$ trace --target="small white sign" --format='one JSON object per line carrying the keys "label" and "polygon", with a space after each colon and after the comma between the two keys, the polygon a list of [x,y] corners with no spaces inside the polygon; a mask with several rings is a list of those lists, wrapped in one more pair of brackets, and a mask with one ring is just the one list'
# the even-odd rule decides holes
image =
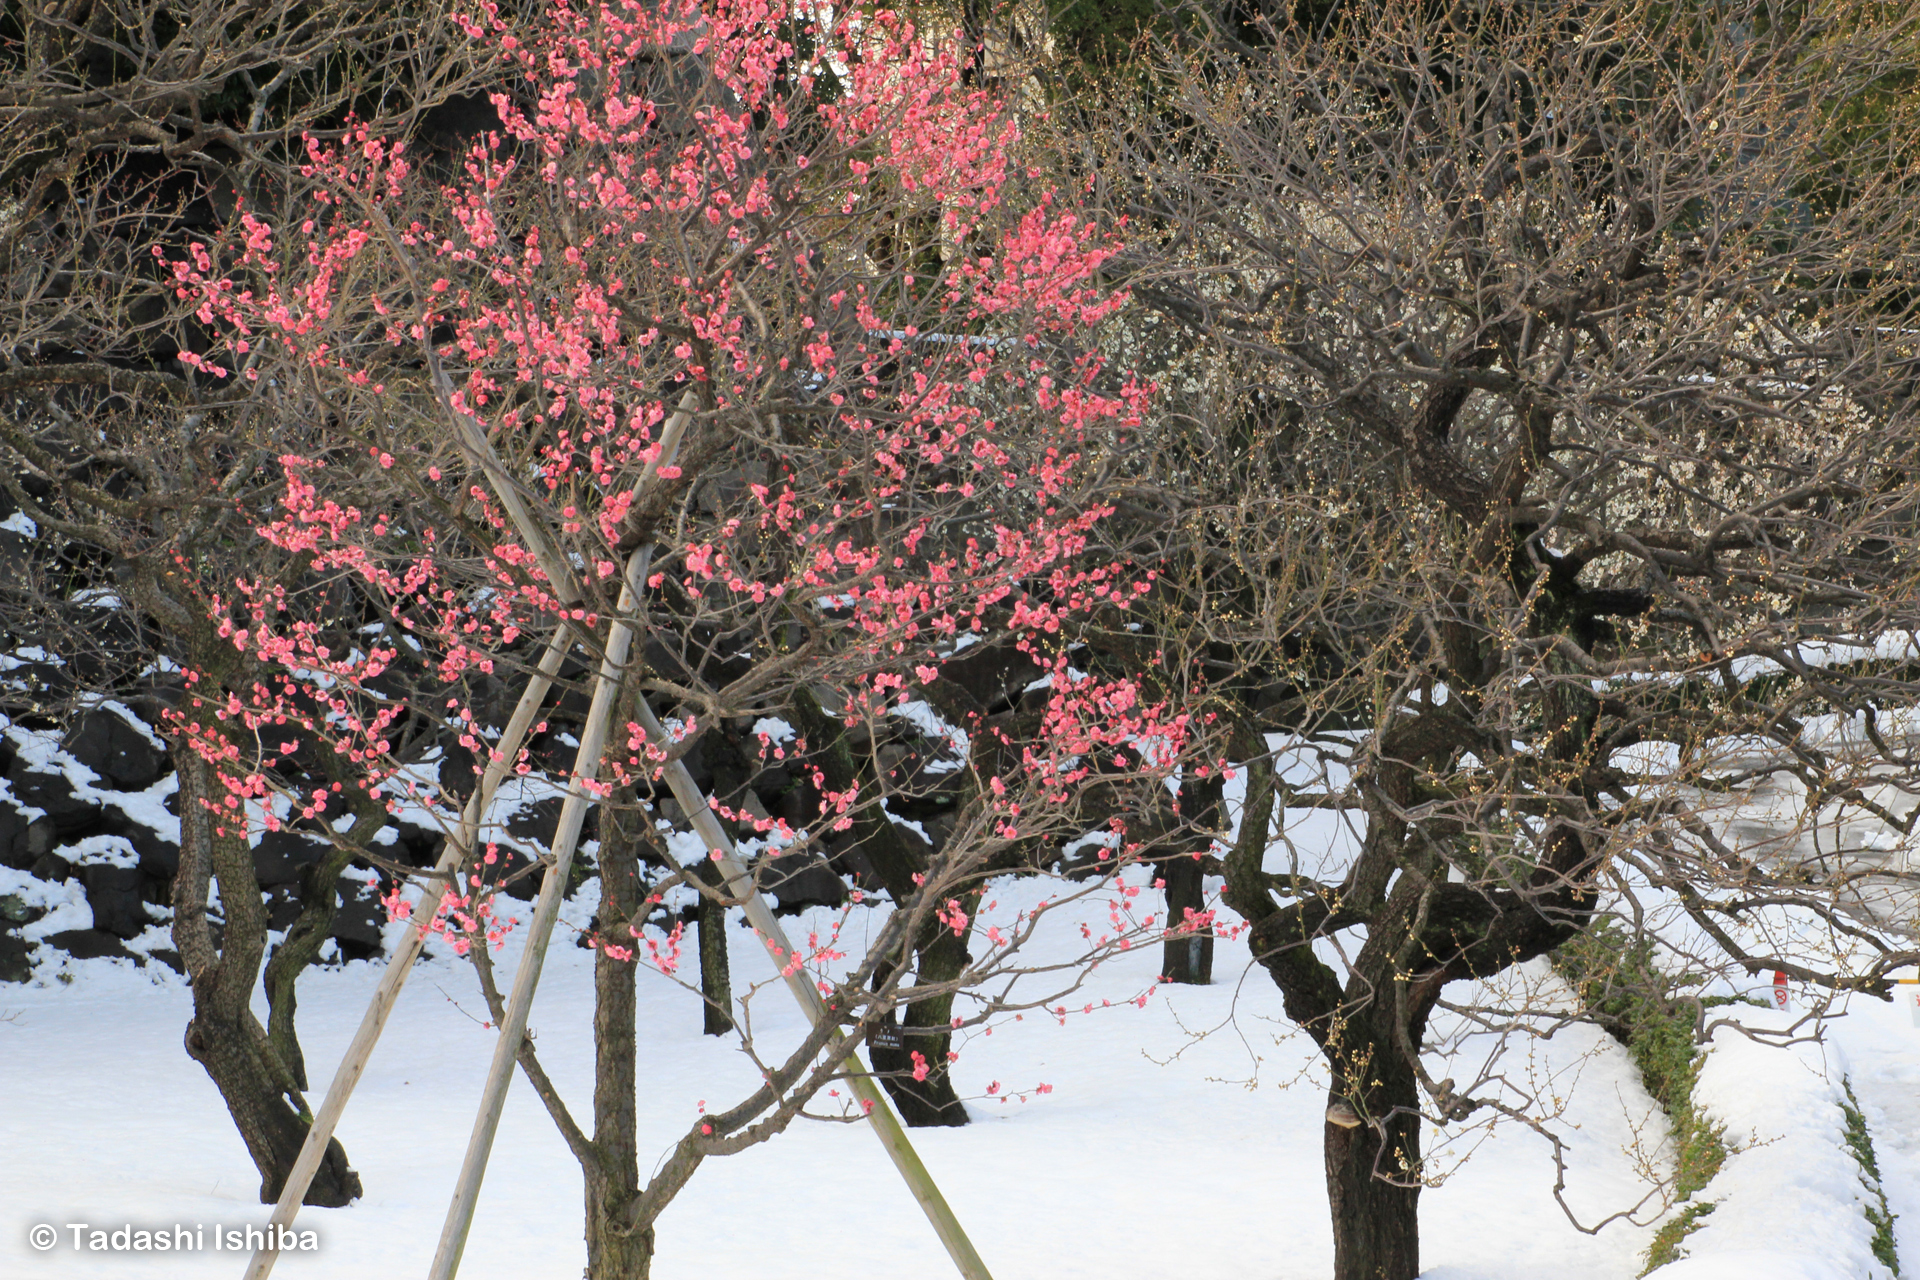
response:
{"label": "small white sign", "polygon": [[1773,976],[1772,995],[1774,1007],[1783,1011],[1789,1008],[1789,996],[1786,973],[1780,971],[1775,971]]}
{"label": "small white sign", "polygon": [[1909,1010],[1915,1027],[1920,1027],[1920,980],[1902,980],[1897,985],[1900,1001]]}

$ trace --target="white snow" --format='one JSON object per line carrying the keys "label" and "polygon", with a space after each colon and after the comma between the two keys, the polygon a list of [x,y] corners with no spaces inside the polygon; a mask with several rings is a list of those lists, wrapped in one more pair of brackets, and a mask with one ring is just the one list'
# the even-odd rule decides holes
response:
{"label": "white snow", "polygon": [[[0,716],[0,723],[23,765],[32,772],[64,775],[77,798],[100,806],[117,808],[127,817],[170,841],[179,841],[179,818],[166,810],[165,800],[177,790],[177,777],[171,773],[141,792],[116,791],[99,785],[105,780],[61,749],[59,734],[12,725]],[[106,703],[108,707],[132,719],[118,703]],[[36,817],[43,811],[19,804],[23,811]]]}
{"label": "white snow", "polygon": [[[19,896],[27,906],[44,910],[47,914],[20,929],[21,937],[31,941],[70,929],[91,929],[95,921],[81,885],[73,879],[53,885],[35,878],[22,871],[0,866],[0,895]],[[0,994],[0,1011],[8,1007],[8,995]]]}
{"label": "white snow", "polygon": [[791,724],[783,719],[762,716],[753,723],[750,732],[757,737],[764,736],[767,741],[773,744],[782,744],[794,740],[797,735]]}
{"label": "white snow", "polygon": [[[1321,1158],[1327,1074],[1242,941],[1220,939],[1212,987],[1160,987],[1141,1009],[1128,1002],[1154,984],[1161,951],[1145,946],[1103,963],[1071,1001],[1093,1013],[1006,1021],[965,1039],[956,1073],[977,1123],[960,1130],[915,1131],[913,1141],[999,1280],[1321,1280],[1332,1261]],[[180,1048],[191,999],[183,981],[157,964],[79,960],[42,968],[32,986],[0,986],[0,1150],[24,1154],[0,1163],[0,1275],[141,1279],[240,1273],[240,1258],[32,1251],[25,1234],[33,1222],[260,1224],[257,1176],[211,1082]],[[1469,1122],[1425,1135],[1434,1185],[1421,1198],[1425,1280],[1625,1280],[1639,1274],[1673,1156],[1665,1125],[1624,1050],[1596,1028],[1565,1019],[1572,997],[1542,961],[1455,998],[1534,1009],[1500,1034],[1443,1010],[1430,1027],[1429,1071],[1526,1105],[1563,1144],[1567,1188],[1556,1203],[1552,1145],[1524,1124]],[[1760,1036],[1715,1031],[1694,1098],[1724,1131],[1730,1157],[1698,1199],[1715,1203],[1660,1280],[1885,1280],[1862,1208],[1872,1197],[1844,1140],[1842,1081],[1850,1081],[1875,1143],[1903,1257],[1920,1262],[1920,1031],[1903,1007],[1857,997],[1820,1023],[1741,1005],[1713,1009]],[[348,1210],[304,1210],[298,1224],[322,1233],[318,1254],[283,1256],[276,1276],[356,1279],[425,1272],[494,1040],[468,968],[430,943],[340,1130],[367,1196]],[[764,1146],[704,1165],[660,1221],[656,1277],[755,1280],[881,1270],[950,1275],[937,1240],[863,1124],[802,1123]],[[514,1081],[462,1277],[574,1277],[582,1267],[579,1169],[521,1079]],[[639,1013],[643,1167],[666,1153],[700,1110],[726,1108],[756,1084],[754,1064],[727,1041],[701,1036],[699,1002],[681,983],[643,969]],[[591,887],[566,905],[531,1024],[545,1064],[574,1108],[591,1107],[592,953],[569,944],[594,912]],[[360,962],[311,971],[302,981],[299,1026],[318,1097],[381,973]],[[1332,808],[1276,808],[1267,867],[1338,878],[1364,833],[1359,814]],[[763,1055],[796,1041],[802,1026],[751,933],[729,927],[733,974]],[[83,891],[0,868],[0,891],[46,912],[25,937],[93,925]],[[1305,792],[1336,792],[1348,782],[1341,743],[1273,737],[1281,780]],[[1731,925],[1739,939],[1835,959],[1850,943],[1809,918],[1774,911]],[[1790,848],[1815,834],[1762,831],[1795,798],[1782,788],[1743,795],[1715,820]],[[1077,950],[1079,921],[1105,928],[1108,896],[1098,892],[1048,920],[1035,959],[1062,962]],[[99,782],[44,734],[9,730],[19,754],[91,794]],[[790,922],[796,937],[841,922],[843,949],[857,956],[885,910],[858,907]],[[976,927],[1003,924],[1058,882],[1001,881]],[[1835,820],[1827,839],[1900,857],[1905,845],[1863,819]],[[171,836],[170,780],[137,797],[98,793]],[[1678,966],[1695,939],[1670,898],[1644,894]],[[530,777],[506,786],[489,822],[563,790]],[[67,857],[125,865],[133,850],[113,836],[68,848]],[[965,738],[923,702],[895,709],[928,735]],[[1237,833],[1246,782],[1242,771],[1225,788],[1231,840]],[[665,832],[677,859],[706,856],[697,836]],[[524,936],[518,930],[495,960],[508,983]],[[1743,995],[1755,981],[1723,976],[1712,990]],[[167,944],[159,926],[131,944],[137,952]],[[420,794],[433,792],[430,766],[416,771]],[[1580,1229],[1638,1206],[1594,1235]],[[1655,748],[1635,761],[1665,768]]]}
{"label": "white snow", "polygon": [[75,866],[101,865],[129,869],[138,865],[139,856],[129,841],[123,837],[103,834],[86,837],[61,848],[61,855]]}
{"label": "white snow", "polygon": [[943,742],[958,759],[945,759],[929,761],[924,768],[928,774],[941,774],[959,769],[968,757],[971,739],[967,731],[946,721],[926,700],[909,700],[889,707],[889,713],[905,720],[929,738]]}
{"label": "white snow", "polygon": [[[1220,941],[1212,987],[1162,987],[1143,1010],[1122,1003],[1154,980],[1159,948],[1143,948],[1102,965],[1078,1000],[1096,1009],[1065,1021],[1032,1015],[965,1042],[956,1071],[977,1123],[960,1130],[914,1131],[915,1144],[999,1280],[1150,1278],[1322,1280],[1332,1259],[1320,1154],[1326,1080],[1305,1037],[1289,1031],[1272,984],[1239,943]],[[209,1079],[180,1049],[191,997],[171,973],[85,961],[71,984],[0,989],[0,1077],[0,1149],[33,1155],[0,1163],[0,1198],[14,1229],[0,1232],[0,1274],[123,1280],[239,1273],[239,1258],[31,1252],[24,1232],[37,1221],[262,1223],[257,1177]],[[283,1256],[275,1275],[351,1279],[422,1274],[430,1257],[493,1041],[467,968],[441,955],[413,975],[340,1130],[367,1196],[347,1210],[304,1210],[298,1222],[322,1233],[317,1254]],[[661,1220],[655,1276],[755,1280],[879,1269],[951,1274],[937,1240],[864,1125],[802,1123],[764,1146],[704,1165]],[[1430,1280],[1622,1280],[1636,1273],[1648,1232],[1616,1223],[1594,1238],[1578,1233],[1552,1200],[1549,1149],[1528,1130],[1502,1125],[1423,1198],[1423,1252]],[[514,1081],[462,1277],[576,1277],[584,1263],[578,1168],[522,1080]],[[1625,1156],[1643,1100],[1623,1051],[1589,1028],[1571,1028],[1508,1054],[1545,1078],[1575,1081],[1561,1123],[1570,1146],[1569,1200],[1587,1216],[1624,1208],[1645,1191]],[[755,1079],[750,1062],[723,1041],[701,1036],[698,1001],[671,981],[644,972],[640,1007],[643,1164],[664,1153],[698,1111],[744,1095]],[[573,1106],[591,1100],[591,955],[560,936],[549,956],[532,1023],[544,1060]],[[381,972],[358,962],[303,978],[300,1028],[311,1069],[325,1081]],[[792,1042],[800,1019],[776,983],[753,995],[753,1030],[763,1046]],[[728,929],[737,989],[771,976],[750,932]],[[1041,886],[996,885],[1001,912],[1010,914]],[[856,907],[843,934],[857,944],[883,917]],[[567,925],[587,925],[591,890],[563,910]],[[521,933],[497,957],[509,981]],[[1105,900],[1095,894],[1083,913],[1103,921]]]}
{"label": "white snow", "polygon": [[1694,1100],[1723,1131],[1729,1154],[1721,1170],[1698,1196],[1716,1206],[1681,1243],[1687,1255],[1658,1273],[1666,1280],[1719,1280],[1724,1277],[1824,1280],[1888,1280],[1889,1274],[1871,1253],[1872,1230],[1862,1210],[1869,1198],[1858,1163],[1846,1146],[1842,1108],[1846,1061],[1837,1044],[1808,1040],[1814,1027],[1789,1012],[1739,1007],[1740,1026],[1798,1042],[1766,1042],[1731,1025],[1716,1028],[1694,1090]]}

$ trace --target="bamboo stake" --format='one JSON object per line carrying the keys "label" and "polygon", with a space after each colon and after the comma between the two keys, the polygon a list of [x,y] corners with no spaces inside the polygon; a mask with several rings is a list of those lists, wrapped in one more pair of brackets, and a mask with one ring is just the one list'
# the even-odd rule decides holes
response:
{"label": "bamboo stake", "polygon": [[[483,1096],[482,1106],[430,1273],[430,1280],[453,1280],[462,1253],[514,1063],[584,813],[580,780],[597,772],[606,710],[617,682],[608,675],[624,665],[631,625],[617,620],[613,624],[568,797],[556,836],[555,865],[549,868]],[[991,1280],[990,1274],[876,1085],[855,1056],[849,1083],[890,1156],[965,1280]],[[516,483],[478,422],[454,407],[451,382],[431,349],[427,350],[428,366],[461,445],[475,458],[554,589],[570,601],[579,594],[566,564],[520,498]],[[790,953],[785,936],[683,763],[675,759],[666,767],[666,780],[709,847],[721,854],[720,866],[730,890],[745,901],[749,918],[764,939]],[[660,454],[642,476],[642,486],[674,458],[697,397],[689,388],[662,434]],[[811,984],[797,973],[786,975],[787,986],[815,1026],[828,1013]],[[619,611],[629,610],[636,593],[631,570],[646,561],[644,548],[630,560]],[[664,732],[642,699],[639,709],[644,727],[657,744],[665,742]],[[587,754],[588,740],[595,739],[592,759]],[[571,834],[563,839],[575,808]]]}
{"label": "bamboo stake", "polygon": [[[436,911],[427,910],[414,928],[405,931],[316,1113],[269,1222],[268,1243],[253,1255],[244,1280],[267,1280],[277,1259],[277,1228],[292,1225],[328,1145],[420,953]],[[484,816],[517,755],[574,638],[564,625],[552,637],[503,734],[495,756],[463,813],[459,829],[426,879],[423,905],[437,902],[435,886],[448,884],[471,852]],[[555,588],[576,599],[577,588],[546,541],[529,536],[537,527],[517,494],[510,476],[475,421],[453,409],[450,380],[430,352],[430,364],[437,388],[463,443],[473,455],[540,558]],[[689,389],[662,433],[660,455],[641,477],[641,486],[653,480],[659,466],[673,462],[698,397]]]}
{"label": "bamboo stake", "polygon": [[[554,841],[555,866],[549,867],[483,1094],[482,1102],[428,1280],[453,1280],[466,1242],[535,989],[587,803],[582,782],[597,771],[610,711],[631,639],[630,623],[614,622],[576,759],[575,775]],[[719,855],[718,864],[730,892],[744,902],[746,912],[810,1023],[817,1026],[830,1016],[810,977],[800,968],[786,973],[793,947],[738,856],[737,850],[682,761],[674,758],[664,769],[666,781],[708,848]],[[863,1107],[884,1147],[965,1280],[991,1280],[991,1275],[879,1089],[855,1053],[849,1060],[849,1086]],[[637,702],[641,726],[656,745],[667,744],[665,731],[643,699]],[[619,610],[624,614],[632,607],[634,567],[645,565],[646,557],[638,552],[631,562]]]}
{"label": "bamboo stake", "polygon": [[[637,549],[629,559],[575,761],[574,773],[551,848],[553,863],[547,870],[482,1094],[481,1105],[430,1270],[430,1280],[450,1280],[457,1273],[540,973],[588,804],[586,783],[598,775],[612,703],[623,677],[634,625],[628,620],[651,555],[651,546]],[[455,409],[451,381],[430,351],[430,370],[462,444],[479,462],[518,531],[539,560],[552,588],[570,603],[580,595],[567,565],[519,498],[515,483],[477,421]],[[675,457],[698,396],[690,387],[663,431],[657,458],[645,470],[635,488],[643,488]]]}
{"label": "bamboo stake", "polygon": [[554,634],[504,731],[493,759],[464,809],[459,827],[426,880],[418,922],[404,932],[357,1030],[335,1072],[325,1098],[313,1120],[269,1222],[268,1243],[254,1254],[244,1280],[266,1280],[277,1258],[277,1229],[292,1224],[342,1115],[419,954],[437,910],[441,886],[448,885],[472,852],[482,819],[514,761],[571,644],[566,630]]}
{"label": "bamboo stake", "polygon": [[[584,811],[582,806],[562,857],[549,869],[510,1009],[488,1076],[489,1101],[484,1101],[432,1269],[435,1280],[452,1280],[465,1240],[531,999]],[[403,936],[405,963],[391,962],[296,1162],[297,1181],[292,1175],[271,1222],[290,1224],[347,1100],[362,1071],[422,942],[429,919]],[[554,589],[570,603],[580,594],[564,560],[521,499],[515,479],[494,450],[482,424],[456,408],[451,381],[429,343],[425,353],[431,377],[461,446],[474,458]],[[992,1279],[880,1091],[854,1055],[850,1084],[889,1154],[966,1280]],[[683,764],[674,759],[665,770],[669,785],[710,847],[721,853],[720,865],[730,889],[746,903],[749,919],[768,941],[790,953],[785,936]],[[660,453],[644,472],[638,488],[653,480],[659,467],[671,463],[697,400],[697,389],[689,387],[662,434]],[[827,1014],[811,982],[786,974],[787,985],[814,1026]],[[262,1250],[253,1259],[245,1280],[265,1280],[278,1251]],[[622,666],[631,631],[617,621],[611,629],[608,659],[617,640]],[[639,706],[645,728],[658,744],[664,742],[664,732],[642,698]],[[548,651],[556,672],[570,630],[559,627]],[[561,817],[564,831],[584,775],[577,756],[576,777]],[[630,574],[622,590],[622,612],[630,606],[634,587]],[[374,216],[396,247],[399,239],[383,215]],[[595,691],[596,705],[607,688],[605,661]],[[451,875],[450,849],[435,872]],[[588,735],[605,718],[589,711]],[[529,688],[520,709],[539,704]],[[643,562],[644,547],[628,564]],[[544,681],[552,680],[543,658]],[[484,810],[474,810],[475,827]]]}

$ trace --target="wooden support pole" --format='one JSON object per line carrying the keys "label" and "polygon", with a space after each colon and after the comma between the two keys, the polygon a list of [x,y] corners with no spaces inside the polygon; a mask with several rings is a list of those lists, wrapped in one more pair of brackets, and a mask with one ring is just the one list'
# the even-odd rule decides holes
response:
{"label": "wooden support pole", "polygon": [[[563,624],[554,634],[521,697],[479,786],[464,809],[460,826],[427,879],[418,927],[406,930],[335,1073],[268,1223],[275,1228],[292,1225],[348,1102],[367,1065],[435,917],[440,893],[471,855],[481,825],[501,782],[511,768],[576,636]],[[460,440],[473,454],[532,547],[547,552],[540,558],[556,588],[577,597],[577,588],[545,540],[530,536],[535,527],[508,474],[477,423],[454,408],[450,381],[430,352],[429,366]],[[697,399],[691,390],[684,395],[662,433],[660,455],[642,476],[642,485],[654,480],[658,467],[673,462]],[[244,1280],[267,1280],[279,1251],[270,1244],[254,1253]],[[269,1242],[277,1238],[277,1231],[268,1231]]]}
{"label": "wooden support pole", "polygon": [[[548,869],[525,958],[519,968],[467,1154],[428,1280],[453,1280],[465,1244],[531,1002],[562,889],[559,875],[570,859],[584,805],[568,827],[575,800],[599,758],[586,755],[590,744],[597,752],[604,744],[606,716],[620,683],[615,658],[623,664],[627,648],[617,621],[599,677],[576,763],[576,778],[555,837],[555,864]],[[730,893],[743,901],[748,918],[811,1024],[817,1025],[831,1016],[808,973],[789,964],[794,950],[726,832],[681,760],[674,759],[665,766],[665,780],[710,851],[719,854],[718,865]],[[992,1280],[991,1274],[892,1111],[887,1099],[855,1054],[849,1058],[849,1085],[889,1156],[965,1280]],[[657,746],[665,746],[669,738],[642,698],[636,710],[642,727]],[[627,593],[623,593],[622,613],[628,608]]]}
{"label": "wooden support pole", "polygon": [[[597,775],[611,705],[631,640],[631,624],[617,618],[612,624],[553,852],[488,1076],[481,1107],[430,1272],[430,1280],[453,1280],[463,1251],[502,1108],[585,811],[584,780]],[[270,1222],[290,1224],[422,943],[429,918],[405,933],[401,952],[392,961],[315,1119],[294,1172]],[[991,1280],[990,1274],[879,1089],[855,1055],[850,1060],[850,1085],[886,1150],[965,1280]],[[516,481],[493,449],[481,424],[456,409],[451,382],[430,347],[428,365],[459,442],[478,462],[510,518],[557,593],[570,602],[579,595],[568,566],[520,497]],[[730,892],[744,901],[749,919],[766,944],[792,954],[785,935],[684,764],[674,759],[665,769],[667,783],[718,861]],[[660,454],[642,476],[642,486],[674,458],[697,399],[689,388],[662,433]],[[514,716],[537,710],[570,642],[570,629],[559,627],[540,666],[538,699],[530,686]],[[785,975],[787,986],[815,1026],[828,1014],[809,979],[799,972]],[[644,578],[645,547],[629,561],[619,612],[628,614],[637,595],[634,569]],[[265,1280],[277,1251],[263,1250],[255,1255],[245,1280]],[[665,733],[642,698],[638,705],[643,726],[656,744],[665,745]],[[458,869],[460,856],[451,844],[434,874],[449,876]],[[469,804],[473,831],[486,812]],[[518,753],[517,741],[503,759]]]}

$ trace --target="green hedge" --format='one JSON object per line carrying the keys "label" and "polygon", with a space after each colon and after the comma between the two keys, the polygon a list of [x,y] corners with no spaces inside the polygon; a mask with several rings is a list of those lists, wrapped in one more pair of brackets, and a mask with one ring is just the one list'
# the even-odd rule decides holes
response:
{"label": "green hedge", "polygon": [[1692,1091],[1704,1054],[1694,1043],[1699,1006],[1734,1002],[1726,998],[1701,999],[1680,994],[1695,983],[1685,975],[1667,975],[1654,963],[1651,939],[1629,937],[1612,921],[1604,920],[1564,945],[1554,954],[1554,966],[1576,991],[1588,1015],[1627,1048],[1648,1091],[1668,1115],[1677,1147],[1675,1195],[1687,1207],[1660,1227],[1649,1247],[1642,1276],[1684,1255],[1679,1245],[1715,1207],[1712,1201],[1688,1202],[1714,1178],[1727,1154],[1721,1130],[1709,1123],[1693,1104]]}

